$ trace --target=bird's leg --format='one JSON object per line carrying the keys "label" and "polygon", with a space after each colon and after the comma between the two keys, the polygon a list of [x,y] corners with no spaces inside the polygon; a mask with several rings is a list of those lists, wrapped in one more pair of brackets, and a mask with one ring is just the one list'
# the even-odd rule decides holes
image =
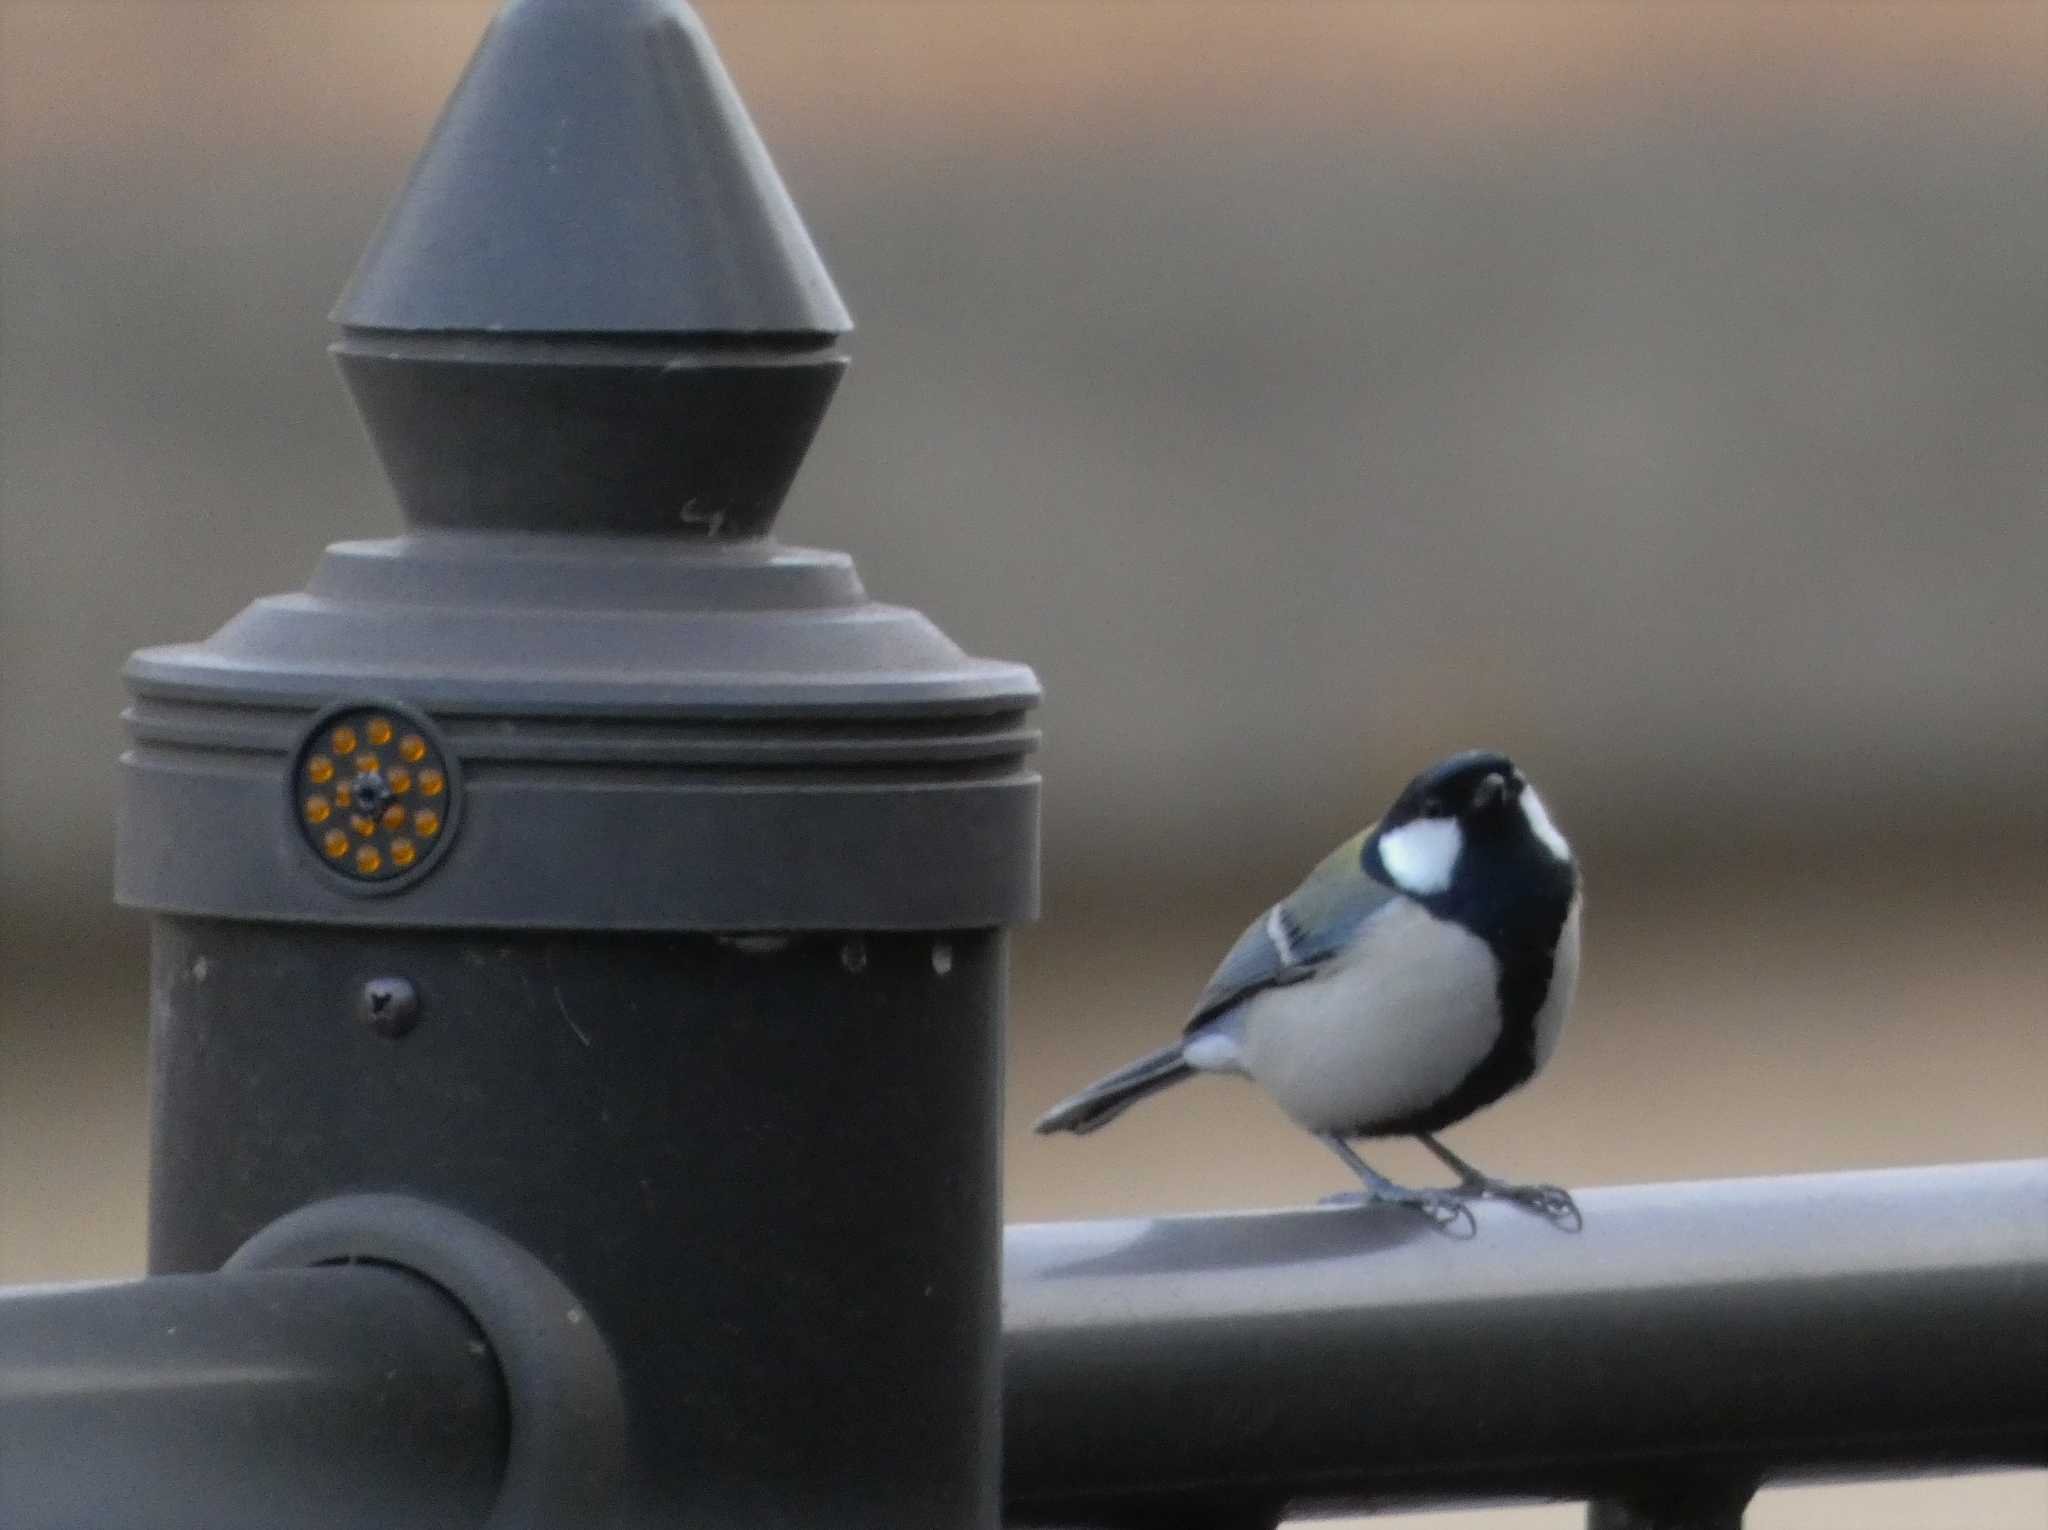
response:
{"label": "bird's leg", "polygon": [[1470,1237],[1476,1235],[1477,1224],[1468,1205],[1454,1192],[1404,1187],[1384,1178],[1363,1161],[1342,1137],[1334,1133],[1318,1133],[1318,1138],[1326,1144],[1362,1182],[1364,1192],[1329,1199],[1333,1201],[1402,1205],[1417,1209],[1440,1230],[1457,1236]]}
{"label": "bird's leg", "polygon": [[1555,1222],[1576,1225],[1583,1221],[1572,1195],[1565,1188],[1548,1184],[1514,1184],[1491,1177],[1452,1151],[1429,1133],[1417,1133],[1418,1141],[1462,1179],[1458,1193],[1502,1199],[1527,1207]]}

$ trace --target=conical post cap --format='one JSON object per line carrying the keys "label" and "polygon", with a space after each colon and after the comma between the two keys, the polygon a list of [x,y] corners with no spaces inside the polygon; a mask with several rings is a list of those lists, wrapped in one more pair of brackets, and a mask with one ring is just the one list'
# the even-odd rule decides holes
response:
{"label": "conical post cap", "polygon": [[803,224],[697,18],[681,0],[511,0],[491,27],[402,192],[333,313],[345,332],[334,351],[411,524],[424,528],[676,535],[728,541],[767,534],[845,366],[834,345],[851,324]]}
{"label": "conical post cap", "polygon": [[847,332],[851,321],[702,24],[682,0],[512,0],[494,21],[410,177],[332,314],[345,327],[425,333],[723,336],[821,340]]}

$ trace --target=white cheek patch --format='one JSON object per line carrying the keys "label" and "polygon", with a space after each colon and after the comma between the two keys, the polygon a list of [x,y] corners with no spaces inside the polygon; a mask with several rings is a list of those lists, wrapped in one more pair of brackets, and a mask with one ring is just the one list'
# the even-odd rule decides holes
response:
{"label": "white cheek patch", "polygon": [[1550,818],[1538,793],[1531,787],[1525,789],[1520,798],[1519,805],[1532,834],[1561,862],[1571,862],[1572,852],[1566,840]]}
{"label": "white cheek patch", "polygon": [[1380,835],[1379,856],[1393,882],[1404,892],[1417,896],[1429,896],[1448,890],[1465,842],[1456,820],[1446,818],[1420,818]]}

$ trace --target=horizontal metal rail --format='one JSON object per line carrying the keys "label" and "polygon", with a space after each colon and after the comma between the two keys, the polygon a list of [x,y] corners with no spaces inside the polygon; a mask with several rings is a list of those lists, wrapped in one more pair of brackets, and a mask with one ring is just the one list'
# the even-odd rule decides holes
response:
{"label": "horizontal metal rail", "polygon": [[387,1268],[354,1266],[161,1277],[131,1283],[0,1291],[0,1525],[12,1530],[275,1530],[283,1524],[325,1529],[481,1526],[498,1490],[506,1449],[505,1403],[495,1362],[461,1309],[429,1283]]}
{"label": "horizontal metal rail", "polygon": [[[1556,1497],[1601,1500],[1601,1525],[1736,1525],[1747,1489],[1766,1479],[2048,1462],[2048,1161],[1585,1192],[1583,1232],[1569,1233],[1508,1206],[1481,1207],[1478,1237],[1456,1242],[1399,1209],[1332,1208],[1200,1218],[1011,1226],[1005,1249],[1005,1520],[1012,1525],[1262,1527],[1290,1514],[1344,1507]],[[496,1360],[462,1310],[435,1285],[387,1267],[349,1266],[169,1277],[116,1285],[0,1291],[0,1525],[10,1530],[268,1530],[282,1522],[345,1529],[482,1525],[506,1473],[507,1403]]]}
{"label": "horizontal metal rail", "polygon": [[[1585,1228],[1574,1235],[1508,1205],[1482,1206],[1477,1237],[1456,1242],[1399,1208],[1330,1208],[1214,1217],[1010,1226],[1005,1239],[1005,1521],[1016,1525],[1260,1527],[1288,1513],[1389,1504],[1541,1498],[1607,1499],[1606,1523],[1735,1523],[1748,1487],[1763,1479],[2048,1462],[2048,1162],[2031,1162],[1598,1190],[1579,1195]],[[1685,1501],[1727,1501],[1735,1518],[1630,1517],[1629,1504]]]}

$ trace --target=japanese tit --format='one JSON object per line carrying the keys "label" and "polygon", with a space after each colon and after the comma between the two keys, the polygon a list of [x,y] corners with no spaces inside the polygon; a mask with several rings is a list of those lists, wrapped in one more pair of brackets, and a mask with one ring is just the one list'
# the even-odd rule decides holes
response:
{"label": "japanese tit", "polygon": [[[1414,1206],[1443,1228],[1476,1229],[1465,1199],[1478,1194],[1509,1199],[1566,1223],[1579,1215],[1569,1193],[1555,1186],[1511,1184],[1486,1175],[1444,1146],[1435,1135],[1528,1082],[1552,1055],[1569,1009],[1579,967],[1581,888],[1576,858],[1523,773],[1499,752],[1471,751],[1444,759],[1410,781],[1379,821],[1331,852],[1292,893],[1254,920],[1203,989],[1181,1039],[1128,1065],[1053,1107],[1035,1125],[1040,1134],[1093,1132],[1146,1096],[1200,1073],[1246,1075],[1342,1159],[1365,1186],[1353,1199]],[[1352,1139],[1413,1136],[1461,1178],[1456,1190],[1410,1189],[1379,1176],[1351,1147]]]}

